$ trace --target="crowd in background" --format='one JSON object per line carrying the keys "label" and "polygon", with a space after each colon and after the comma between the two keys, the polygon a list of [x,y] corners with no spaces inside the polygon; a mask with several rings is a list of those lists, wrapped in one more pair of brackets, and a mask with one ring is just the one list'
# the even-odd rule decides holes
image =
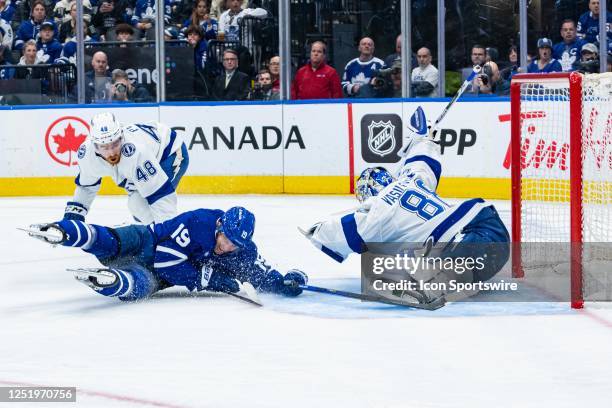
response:
{"label": "crowd in background", "polygon": [[[246,0],[165,0],[164,5],[164,40],[170,42],[175,41],[193,49],[194,83],[191,98],[206,100],[279,100],[280,80],[280,58],[276,55],[269,55],[259,62],[251,33],[245,32],[244,21],[273,19],[271,11],[260,7],[261,3]],[[0,66],[0,79],[43,78],[44,71],[31,66],[39,64],[76,64],[76,2],[72,0],[0,0]],[[395,52],[385,56],[377,55],[375,41],[367,35],[357,39],[355,57],[343,67],[332,67],[328,60],[328,43],[316,39],[309,43],[309,56],[305,65],[298,68],[292,80],[291,99],[358,98],[401,97],[401,35],[395,39]],[[599,72],[599,41],[608,43],[608,72],[612,65],[612,37],[609,31],[603,40],[599,34],[599,0],[590,0],[586,11],[576,17],[561,20],[558,38],[541,37],[536,41],[537,52],[530,53],[527,72],[567,72],[577,70],[584,72]],[[156,11],[154,0],[83,0],[83,21],[86,43],[129,43],[155,40]],[[132,101],[145,102],[154,100],[149,91],[120,69],[115,68],[104,51],[96,51],[86,63],[86,102]],[[494,45],[473,44],[470,54],[471,65],[462,70],[463,80],[471,73],[474,65],[483,67],[466,92],[473,95],[508,95],[511,77],[521,71],[517,46],[511,46],[503,57]],[[418,43],[409,59],[411,66],[411,95],[417,97],[435,97],[440,95],[438,70],[433,63],[432,48]],[[215,52],[211,52],[214,43],[223,45]],[[612,13],[608,12],[607,21],[612,24]]]}

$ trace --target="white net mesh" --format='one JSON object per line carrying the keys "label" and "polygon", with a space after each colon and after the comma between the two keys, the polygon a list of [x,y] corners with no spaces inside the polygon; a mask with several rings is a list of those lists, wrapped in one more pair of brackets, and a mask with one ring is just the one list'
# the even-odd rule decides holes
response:
{"label": "white net mesh", "polygon": [[[582,113],[579,118],[570,116],[570,90],[568,78],[540,78],[521,83],[521,217],[520,223],[521,241],[547,243],[555,242],[570,243],[570,123],[577,120],[582,122],[581,142],[582,160],[582,230],[584,246],[582,268],[584,300],[612,300],[612,255],[612,122],[612,73],[583,76]],[[556,273],[565,272],[569,278],[570,262],[570,245],[527,245],[521,251],[523,270],[549,268]]]}

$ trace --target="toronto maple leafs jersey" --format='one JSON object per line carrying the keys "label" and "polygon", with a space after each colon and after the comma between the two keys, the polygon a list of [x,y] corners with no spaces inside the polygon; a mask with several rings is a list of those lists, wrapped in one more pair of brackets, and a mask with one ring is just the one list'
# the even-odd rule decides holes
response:
{"label": "toronto maple leafs jersey", "polygon": [[[247,8],[245,9],[241,9],[238,13],[234,13],[231,9],[229,9],[222,13],[219,19],[218,30],[225,33],[225,40],[230,41],[240,41],[240,21],[246,16],[252,16],[256,18],[267,18],[268,12],[262,8]],[[248,38],[251,38],[251,35],[246,35],[244,41],[246,42]]]}
{"label": "toronto maple leafs jersey", "polygon": [[[588,11],[580,16],[577,25],[577,36],[587,42],[592,43],[599,42],[599,16],[595,17],[591,11]],[[612,12],[608,12],[606,20],[606,30],[608,41],[612,40],[612,33],[610,28],[612,21]]]}
{"label": "toronto maple leafs jersey", "polygon": [[582,48],[587,42],[577,37],[573,42],[568,44],[563,41],[554,45],[552,54],[553,58],[558,60],[560,62],[563,72],[569,72],[574,70],[574,65],[576,61],[580,60],[580,53]]}
{"label": "toronto maple leafs jersey", "polygon": [[215,255],[214,250],[216,243],[216,222],[223,216],[224,211],[216,209],[198,209],[191,211],[185,212],[167,221],[149,227],[154,234],[156,243],[154,266],[156,274],[172,284],[185,286],[192,290],[201,290],[206,288],[213,271],[221,272],[241,280],[247,280],[255,285],[265,278],[270,269],[257,264],[258,254],[256,245],[251,241],[241,250],[221,255]]}
{"label": "toronto maple leafs jersey", "polygon": [[403,157],[403,164],[395,181],[389,185],[376,196],[369,198],[355,211],[343,216],[334,216],[314,226],[309,238],[313,244],[338,262],[342,262],[351,252],[364,253],[368,242],[387,242],[424,243],[431,239],[433,244],[451,241],[487,204],[481,199],[467,200],[455,205],[448,204],[437,195],[436,191],[441,171],[439,146],[427,139],[414,140],[413,145],[407,155]]}
{"label": "toronto maple leafs jersey", "polygon": [[76,186],[73,202],[80,204],[88,210],[92,203],[99,188],[102,176],[110,176],[118,186],[126,189],[130,195],[137,194],[145,199],[155,222],[160,222],[171,218],[177,215],[175,190],[171,181],[160,165],[161,162],[182,148],[183,143],[168,126],[155,122],[146,124],[133,124],[123,127],[124,140],[121,150],[121,157],[118,164],[112,165],[96,152],[92,140],[88,137],[78,150],[77,157],[79,168],[79,173],[75,180]]}
{"label": "toronto maple leafs jersey", "polygon": [[384,66],[384,62],[378,58],[374,57],[368,61],[363,62],[356,58],[348,62],[345,68],[342,80],[342,88],[346,95],[353,95],[352,86],[356,84],[363,85],[369,83],[373,76],[373,71],[378,71]]}

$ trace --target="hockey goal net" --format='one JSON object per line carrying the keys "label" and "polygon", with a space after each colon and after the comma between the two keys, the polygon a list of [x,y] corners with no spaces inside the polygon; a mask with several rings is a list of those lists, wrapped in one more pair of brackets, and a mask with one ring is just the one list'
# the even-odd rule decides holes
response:
{"label": "hockey goal net", "polygon": [[527,74],[514,76],[511,87],[512,139],[512,238],[515,243],[513,254],[513,277],[525,277],[532,270],[548,268],[556,274],[565,269],[570,280],[569,291],[572,307],[581,309],[584,301],[612,301],[612,173],[612,73],[585,75],[577,73],[557,73],[553,74]]}

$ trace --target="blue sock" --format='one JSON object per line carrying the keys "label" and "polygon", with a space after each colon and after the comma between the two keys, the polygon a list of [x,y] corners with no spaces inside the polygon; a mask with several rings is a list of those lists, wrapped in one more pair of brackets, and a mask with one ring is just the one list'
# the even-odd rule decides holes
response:
{"label": "blue sock", "polygon": [[60,244],[64,246],[73,247],[84,247],[86,248],[92,245],[95,239],[95,233],[91,226],[81,221],[75,220],[63,220],[56,223],[66,234],[66,240]]}

